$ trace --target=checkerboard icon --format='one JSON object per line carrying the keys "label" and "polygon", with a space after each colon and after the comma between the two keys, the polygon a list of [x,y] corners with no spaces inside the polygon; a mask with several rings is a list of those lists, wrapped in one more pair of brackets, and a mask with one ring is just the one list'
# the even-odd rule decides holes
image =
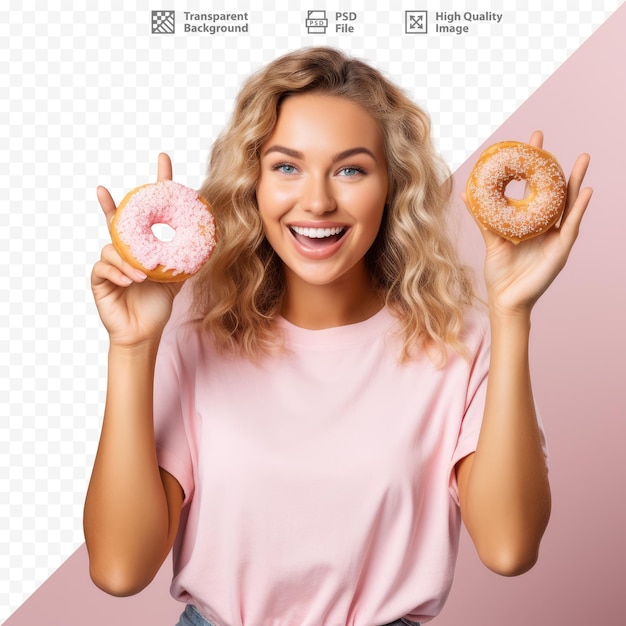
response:
{"label": "checkerboard icon", "polygon": [[152,11],[152,34],[175,34],[175,11],[168,11],[162,10],[160,11]]}

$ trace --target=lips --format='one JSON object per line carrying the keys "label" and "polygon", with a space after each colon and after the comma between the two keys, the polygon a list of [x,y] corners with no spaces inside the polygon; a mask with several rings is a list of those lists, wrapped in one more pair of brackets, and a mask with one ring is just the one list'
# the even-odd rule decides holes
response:
{"label": "lips", "polygon": [[323,259],[331,256],[341,247],[345,235],[348,230],[347,226],[322,224],[312,226],[290,225],[288,228],[293,238],[294,244],[299,253],[308,258],[315,259]]}

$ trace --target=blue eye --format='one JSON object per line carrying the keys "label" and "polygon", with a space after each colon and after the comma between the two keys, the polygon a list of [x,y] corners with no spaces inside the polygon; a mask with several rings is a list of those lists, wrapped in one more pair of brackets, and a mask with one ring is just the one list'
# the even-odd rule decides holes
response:
{"label": "blue eye", "polygon": [[340,175],[348,177],[353,177],[359,174],[365,173],[363,171],[363,170],[357,167],[345,167],[340,170]]}
{"label": "blue eye", "polygon": [[273,166],[273,169],[282,173],[287,174],[292,174],[296,172],[296,168],[292,165],[287,163],[280,163]]}

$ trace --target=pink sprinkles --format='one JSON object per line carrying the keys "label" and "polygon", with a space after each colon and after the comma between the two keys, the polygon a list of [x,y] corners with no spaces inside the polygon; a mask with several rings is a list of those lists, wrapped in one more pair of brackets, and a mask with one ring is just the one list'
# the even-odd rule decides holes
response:
{"label": "pink sprinkles", "polygon": [[[161,181],[141,188],[133,194],[116,219],[116,226],[120,240],[129,247],[132,255],[142,266],[149,270],[153,270],[159,265],[163,266],[163,271],[172,271],[173,275],[195,273],[209,257],[215,246],[215,222],[213,216],[204,203],[199,199],[196,191],[173,181]],[[155,224],[167,224],[176,232],[171,241],[160,241],[150,229]]]}
{"label": "pink sprinkles", "polygon": [[[564,175],[559,165],[549,157],[523,144],[493,147],[488,149],[493,151],[484,162],[476,164],[468,186],[468,194],[472,196],[477,215],[483,223],[508,238],[519,239],[534,233],[540,233],[557,220],[563,208],[566,193]],[[505,194],[506,185],[513,180],[526,180],[536,195],[523,207],[518,207],[510,203]],[[536,170],[531,174],[527,173],[528,168]]]}

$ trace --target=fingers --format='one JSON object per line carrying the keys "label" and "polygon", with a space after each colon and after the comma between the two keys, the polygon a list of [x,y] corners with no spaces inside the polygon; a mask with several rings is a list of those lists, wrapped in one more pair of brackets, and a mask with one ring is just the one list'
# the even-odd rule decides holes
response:
{"label": "fingers", "polygon": [[543,140],[544,136],[542,131],[536,129],[531,135],[529,141],[529,145],[541,149],[543,145]]}
{"label": "fingers", "polygon": [[110,193],[106,188],[102,186],[98,186],[96,191],[98,200],[101,207],[105,215],[107,226],[109,227],[112,219],[116,211],[116,206],[114,201]]}
{"label": "fingers", "polygon": [[588,187],[581,190],[585,175],[589,166],[590,158],[588,154],[584,153],[579,155],[574,164],[567,185],[567,195],[565,208],[560,227],[561,235],[565,237],[569,245],[573,245],[578,233],[581,221],[590,201],[592,194],[592,189]]}
{"label": "fingers", "polygon": [[[567,196],[565,213],[566,215],[571,207],[572,207],[578,196],[590,161],[590,156],[584,152],[577,159],[572,169],[567,186]],[[528,144],[538,148],[542,148],[544,136],[542,130],[535,130],[531,135]]]}
{"label": "fingers", "polygon": [[585,176],[590,162],[590,156],[584,152],[583,154],[579,155],[573,166],[567,185],[567,191],[566,212],[568,207],[572,206],[578,196]]}
{"label": "fingers", "polygon": [[158,181],[167,180],[172,180],[172,165],[170,157],[165,153],[160,153],[158,157],[157,178]]}
{"label": "fingers", "polygon": [[135,282],[141,282],[145,281],[147,277],[145,273],[133,267],[123,260],[112,244],[108,244],[102,250],[100,259],[94,266],[92,273],[92,284],[96,286],[108,281],[120,287],[126,287]]}
{"label": "fingers", "polygon": [[[592,195],[592,188],[581,189],[590,161],[590,156],[584,152],[576,159],[567,184],[567,194],[565,207],[559,228],[560,234],[571,248],[577,237],[581,222]],[[543,131],[537,130],[531,134],[529,144],[538,148],[543,148]]]}
{"label": "fingers", "polygon": [[582,220],[592,195],[593,191],[590,187],[586,187],[579,192],[575,200],[564,216],[561,225],[559,229],[561,237],[565,239],[567,245],[571,248],[577,238]]}

